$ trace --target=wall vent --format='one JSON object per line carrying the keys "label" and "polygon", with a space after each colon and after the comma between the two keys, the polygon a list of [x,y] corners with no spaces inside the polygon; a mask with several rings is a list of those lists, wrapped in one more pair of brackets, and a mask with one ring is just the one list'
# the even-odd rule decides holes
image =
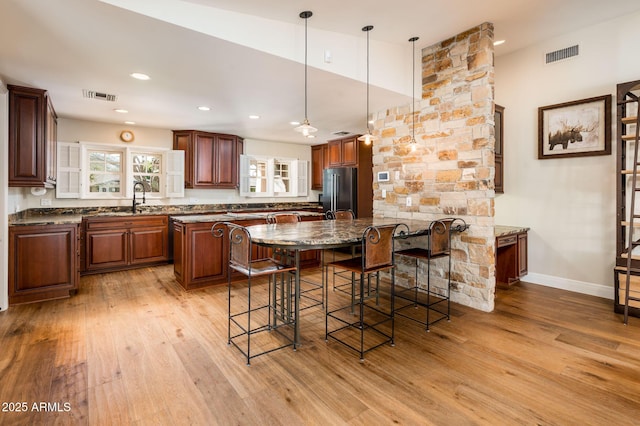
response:
{"label": "wall vent", "polygon": [[545,53],[545,63],[548,64],[556,62],[574,57],[579,55],[579,45],[575,45],[568,47],[551,52]]}
{"label": "wall vent", "polygon": [[332,133],[332,134],[338,136],[345,136],[350,134],[352,132],[344,131],[337,131]]}
{"label": "wall vent", "polygon": [[83,97],[86,98],[93,99],[97,99],[111,102],[115,102],[117,99],[117,95],[109,94],[103,92],[99,92],[90,90],[83,89]]}

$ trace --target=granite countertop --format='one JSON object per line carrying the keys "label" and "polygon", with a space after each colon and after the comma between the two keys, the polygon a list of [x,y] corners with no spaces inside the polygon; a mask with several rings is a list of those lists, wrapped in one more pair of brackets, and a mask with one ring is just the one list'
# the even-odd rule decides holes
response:
{"label": "granite countertop", "polygon": [[[268,215],[274,212],[243,212],[239,213],[231,212],[227,212],[222,214],[200,215],[184,215],[172,216],[172,219],[177,222],[184,223],[197,223],[208,222],[225,221],[238,220],[265,219]],[[304,211],[281,211],[281,213],[297,213],[301,216],[324,216],[325,213]]]}
{"label": "granite countertop", "polygon": [[82,222],[83,216],[81,215],[62,215],[59,214],[55,215],[29,216],[15,221],[10,223],[9,225],[14,226],[39,225],[51,225],[74,224],[78,224]]}
{"label": "granite countertop", "polygon": [[526,232],[531,229],[528,227],[506,226],[499,225],[495,225],[495,236],[498,237],[502,237],[504,236]]}
{"label": "granite countertop", "polygon": [[138,212],[134,215],[131,211],[131,207],[93,207],[32,209],[15,214],[9,215],[9,226],[72,224],[80,223],[84,217],[130,217],[152,215],[167,215],[173,218],[180,218],[187,222],[202,222],[224,220],[262,218],[269,214],[263,210],[288,212],[295,211],[302,215],[320,215],[324,213],[309,211],[303,211],[299,209],[313,209],[318,208],[318,203],[276,203],[254,204],[228,204],[152,206],[144,205],[138,206]]}
{"label": "granite countertop", "polygon": [[255,225],[248,227],[253,241],[264,245],[283,246],[306,249],[339,247],[361,242],[364,229],[370,226],[378,226],[398,224],[395,235],[417,236],[426,234],[432,222],[420,220],[393,218],[361,218],[352,220],[331,220],[302,222],[297,224],[273,224]]}

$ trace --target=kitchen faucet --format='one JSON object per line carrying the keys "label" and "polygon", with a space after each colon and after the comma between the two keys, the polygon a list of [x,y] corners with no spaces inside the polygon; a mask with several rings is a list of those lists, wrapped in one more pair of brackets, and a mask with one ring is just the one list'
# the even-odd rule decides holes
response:
{"label": "kitchen faucet", "polygon": [[136,212],[136,206],[140,204],[141,204],[136,202],[136,187],[139,185],[143,186],[142,187],[143,196],[142,199],[142,204],[146,203],[145,202],[146,194],[146,186],[144,182],[140,181],[136,181],[134,182],[133,191],[133,196],[132,213],[135,214]]}

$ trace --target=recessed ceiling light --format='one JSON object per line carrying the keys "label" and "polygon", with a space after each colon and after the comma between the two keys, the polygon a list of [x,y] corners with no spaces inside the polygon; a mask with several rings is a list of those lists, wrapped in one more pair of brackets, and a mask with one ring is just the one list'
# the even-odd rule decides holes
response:
{"label": "recessed ceiling light", "polygon": [[210,107],[206,106],[198,106],[198,110],[203,111],[210,111]]}
{"label": "recessed ceiling light", "polygon": [[505,43],[505,40],[498,40],[494,41],[493,45],[496,46],[497,46],[501,45]]}
{"label": "recessed ceiling light", "polygon": [[260,119],[260,116],[258,115],[249,115],[249,118],[255,120]]}
{"label": "recessed ceiling light", "polygon": [[130,74],[130,76],[136,79],[141,80],[148,80],[151,78],[147,75],[142,73],[133,72],[135,73]]}
{"label": "recessed ceiling light", "polygon": [[308,134],[307,136],[306,134],[306,137],[312,139],[316,137],[316,136],[312,134]]}
{"label": "recessed ceiling light", "polygon": [[135,121],[125,121],[124,124],[133,125],[137,124],[136,123]]}
{"label": "recessed ceiling light", "polygon": [[121,113],[125,114],[123,113],[128,113],[128,110],[120,108],[116,109],[113,110],[116,112]]}
{"label": "recessed ceiling light", "polygon": [[300,122],[296,121],[291,121],[290,124],[294,126],[296,126],[300,125]]}

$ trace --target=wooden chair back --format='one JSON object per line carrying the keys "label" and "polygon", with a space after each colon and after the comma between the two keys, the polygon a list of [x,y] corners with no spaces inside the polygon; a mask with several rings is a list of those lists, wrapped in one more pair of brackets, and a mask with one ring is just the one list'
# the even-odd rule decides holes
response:
{"label": "wooden chair back", "polygon": [[334,211],[330,210],[325,213],[326,218],[330,220],[351,220],[355,219],[355,215],[353,211],[349,209],[345,210],[336,210]]}
{"label": "wooden chair back", "polygon": [[363,266],[365,270],[393,265],[393,241],[396,225],[378,226],[371,226],[364,230],[363,237],[362,247],[363,259]]}
{"label": "wooden chair back", "polygon": [[428,249],[430,252],[431,257],[447,254],[450,252],[450,244],[451,226],[454,220],[453,218],[447,218],[441,219],[432,222],[430,226],[429,245]]}
{"label": "wooden chair back", "polygon": [[267,217],[267,224],[288,223],[296,223],[301,221],[301,216],[297,213],[277,213],[273,214],[269,214]]}

